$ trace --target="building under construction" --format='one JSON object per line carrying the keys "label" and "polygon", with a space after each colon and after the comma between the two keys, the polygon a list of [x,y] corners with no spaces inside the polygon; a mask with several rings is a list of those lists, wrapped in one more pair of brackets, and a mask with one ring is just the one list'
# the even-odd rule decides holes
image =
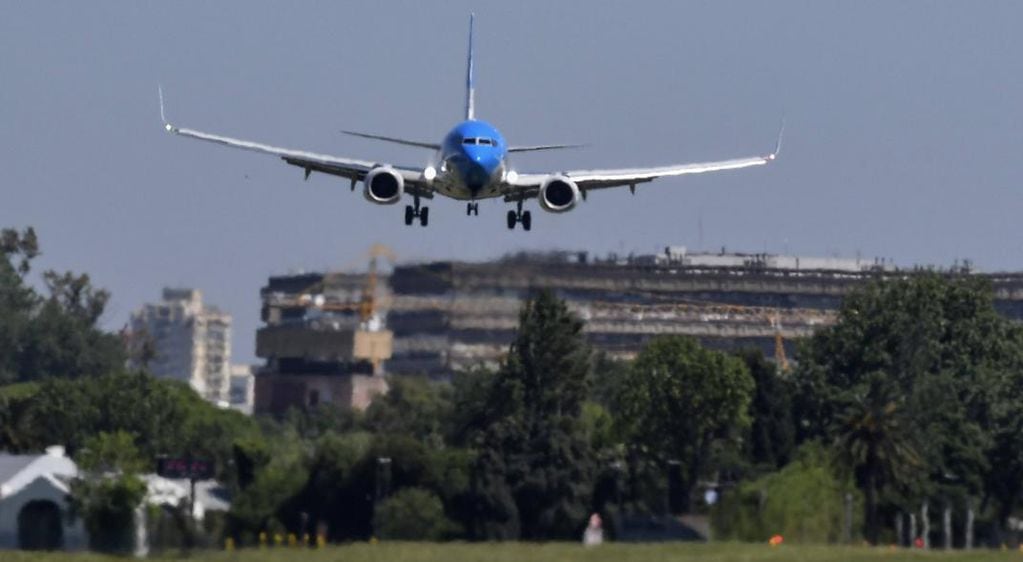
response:
{"label": "building under construction", "polygon": [[386,392],[387,384],[383,377],[383,364],[392,354],[392,333],[384,326],[379,294],[385,292],[377,282],[377,258],[392,257],[389,250],[376,245],[371,251],[369,273],[362,275],[349,275],[341,273],[318,273],[271,277],[266,287],[261,290],[263,326],[256,333],[256,354],[266,362],[256,371],[254,409],[256,413],[282,414],[290,408],[306,408],[328,403],[359,409],[367,407],[375,395]]}
{"label": "building under construction", "polygon": [[[383,367],[391,374],[421,374],[443,378],[455,370],[499,362],[512,339],[523,300],[539,289],[551,289],[586,321],[586,334],[594,347],[616,357],[633,357],[651,338],[663,334],[683,334],[697,337],[706,345],[727,350],[754,346],[783,361],[798,339],[834,322],[843,297],[853,288],[874,279],[912,275],[921,270],[898,269],[888,261],[725,253],[689,253],[683,248],[666,248],[662,254],[594,259],[584,253],[563,252],[513,255],[483,263],[447,261],[397,266],[375,286],[376,313],[393,335],[393,343]],[[995,287],[999,310],[1012,317],[1023,319],[1023,274],[987,275]],[[275,298],[299,299],[302,287],[323,277],[305,275],[273,278],[264,295],[264,307]],[[331,289],[321,298],[351,303],[366,283],[366,275],[333,275]],[[972,274],[966,264],[944,271],[948,274]],[[352,347],[341,346],[341,355]]]}

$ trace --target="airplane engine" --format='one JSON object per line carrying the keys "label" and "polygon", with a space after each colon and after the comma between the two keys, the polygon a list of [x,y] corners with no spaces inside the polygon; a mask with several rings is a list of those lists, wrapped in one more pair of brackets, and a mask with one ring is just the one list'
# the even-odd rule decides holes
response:
{"label": "airplane engine", "polygon": [[403,194],[404,188],[403,177],[391,167],[382,166],[373,169],[367,174],[364,180],[365,187],[363,196],[370,202],[387,205],[399,202]]}
{"label": "airplane engine", "polygon": [[549,176],[541,185],[538,198],[541,207],[547,212],[560,213],[571,210],[581,198],[581,193],[576,183],[564,176]]}

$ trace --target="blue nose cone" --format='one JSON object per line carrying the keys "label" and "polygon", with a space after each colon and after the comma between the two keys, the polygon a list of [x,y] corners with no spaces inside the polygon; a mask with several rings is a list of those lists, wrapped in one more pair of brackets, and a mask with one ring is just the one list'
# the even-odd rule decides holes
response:
{"label": "blue nose cone", "polygon": [[499,154],[491,147],[477,147],[466,147],[464,164],[460,166],[464,183],[474,191],[481,189],[488,182],[500,165],[501,161]]}

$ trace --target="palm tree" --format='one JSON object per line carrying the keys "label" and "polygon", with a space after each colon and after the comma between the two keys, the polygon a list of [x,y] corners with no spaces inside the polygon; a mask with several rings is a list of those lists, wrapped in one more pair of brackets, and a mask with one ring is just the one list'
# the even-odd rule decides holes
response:
{"label": "palm tree", "polygon": [[857,472],[865,492],[865,536],[872,545],[877,543],[879,528],[877,509],[879,490],[887,484],[898,485],[908,481],[911,469],[922,464],[914,442],[911,421],[905,413],[904,400],[890,384],[886,384],[889,379],[882,373],[875,373],[868,377],[866,392],[853,393],[851,403],[840,418],[837,445],[842,455]]}

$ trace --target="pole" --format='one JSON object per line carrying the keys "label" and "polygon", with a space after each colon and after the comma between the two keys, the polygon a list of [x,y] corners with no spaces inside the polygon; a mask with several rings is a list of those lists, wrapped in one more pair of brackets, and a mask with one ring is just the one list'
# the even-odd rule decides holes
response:
{"label": "pole", "polygon": [[950,550],[952,546],[951,511],[951,507],[946,505],[943,512],[943,545],[945,550]]}
{"label": "pole", "polygon": [[851,544],[852,540],[852,509],[853,499],[851,493],[846,493],[844,497],[844,514],[843,537],[843,542],[846,544]]}
{"label": "pole", "polygon": [[972,500],[967,499],[967,507],[964,536],[965,534],[965,549],[970,551],[973,547],[974,539],[974,513]]}
{"label": "pole", "polygon": [[924,550],[930,548],[929,536],[930,530],[930,525],[928,515],[928,510],[929,508],[928,501],[925,500],[921,507],[921,536]]}

